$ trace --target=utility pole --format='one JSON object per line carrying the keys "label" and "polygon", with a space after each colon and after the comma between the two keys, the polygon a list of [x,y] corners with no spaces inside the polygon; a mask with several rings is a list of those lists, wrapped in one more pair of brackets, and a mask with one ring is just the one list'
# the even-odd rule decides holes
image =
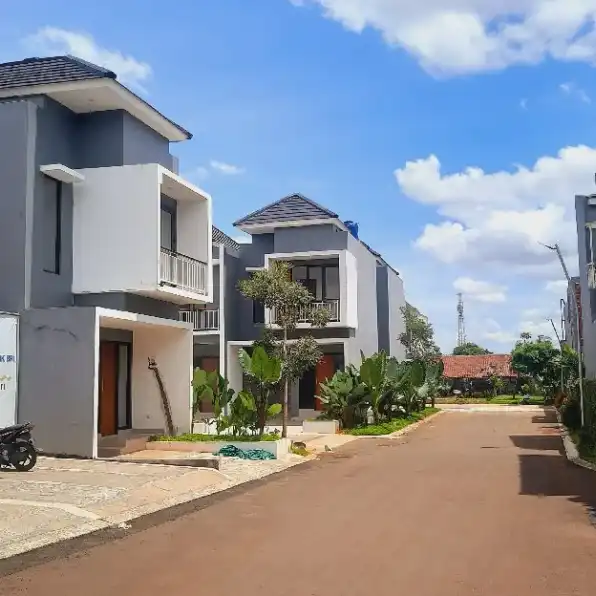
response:
{"label": "utility pole", "polygon": [[[561,356],[563,352],[563,344],[552,318],[546,320],[548,320],[551,324],[553,328],[555,334],[560,347]],[[565,392],[564,391],[564,370],[563,361],[561,357],[560,385],[561,393]]]}
{"label": "utility pole", "polygon": [[458,299],[457,309],[458,317],[458,334],[457,343],[458,347],[463,346],[466,342],[465,324],[464,313],[464,308],[463,297],[462,293],[457,293]]}
{"label": "utility pole", "polygon": [[[573,306],[575,313],[575,322],[577,330],[578,347],[577,351],[578,355],[578,373],[580,400],[581,422],[583,428],[585,421],[584,394],[583,379],[583,365],[582,350],[580,334],[581,325],[579,310],[574,287],[573,298]],[[559,246],[556,242],[554,246],[542,244],[547,248],[556,252],[558,258],[568,283],[570,283],[571,279]]]}

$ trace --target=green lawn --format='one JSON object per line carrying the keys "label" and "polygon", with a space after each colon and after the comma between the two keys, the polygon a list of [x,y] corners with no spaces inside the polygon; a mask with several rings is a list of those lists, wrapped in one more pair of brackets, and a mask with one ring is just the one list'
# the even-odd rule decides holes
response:
{"label": "green lawn", "polygon": [[351,429],[344,429],[342,433],[358,436],[374,436],[387,435],[400,430],[433,414],[441,410],[440,409],[427,407],[424,412],[417,412],[406,418],[398,418],[391,421],[375,425],[362,426]]}
{"label": "green lawn", "polygon": [[164,441],[187,442],[246,442],[269,441],[273,441],[277,440],[281,437],[277,434],[266,433],[261,437],[250,435],[235,436],[228,434],[216,435],[218,434],[194,434],[189,433],[176,436],[155,436],[150,438],[151,441]]}
{"label": "green lawn", "polygon": [[[436,399],[436,403],[441,404],[485,404],[508,405],[519,405],[523,397],[519,396],[514,397],[511,395],[500,395],[494,398],[472,397],[459,397],[453,396],[438,398]],[[544,396],[530,396],[530,405],[544,405]]]}

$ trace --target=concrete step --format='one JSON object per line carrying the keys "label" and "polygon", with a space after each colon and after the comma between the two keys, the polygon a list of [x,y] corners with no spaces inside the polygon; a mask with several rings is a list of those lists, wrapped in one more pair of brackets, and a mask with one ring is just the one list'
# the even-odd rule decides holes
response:
{"label": "concrete step", "polygon": [[98,453],[99,457],[113,457],[137,452],[145,450],[147,442],[151,434],[135,434],[133,435],[127,435],[104,437],[100,440],[98,447]]}

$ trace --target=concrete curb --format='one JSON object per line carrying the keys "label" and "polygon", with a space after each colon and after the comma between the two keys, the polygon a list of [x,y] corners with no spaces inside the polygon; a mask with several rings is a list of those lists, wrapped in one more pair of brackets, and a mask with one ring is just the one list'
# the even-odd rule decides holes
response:
{"label": "concrete curb", "polygon": [[560,430],[566,457],[572,463],[581,467],[594,471],[596,471],[596,465],[581,458],[579,455],[576,445],[572,439],[568,430],[564,425],[559,411],[555,408],[558,424]]}

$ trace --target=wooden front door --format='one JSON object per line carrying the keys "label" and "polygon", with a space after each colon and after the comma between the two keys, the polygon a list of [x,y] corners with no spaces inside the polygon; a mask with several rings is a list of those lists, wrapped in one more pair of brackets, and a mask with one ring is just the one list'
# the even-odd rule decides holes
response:
{"label": "wooden front door", "polygon": [[117,433],[118,391],[118,343],[114,342],[104,341],[100,343],[99,382],[99,432],[102,436],[113,435]]}
{"label": "wooden front door", "polygon": [[[333,355],[324,355],[318,363],[316,367],[316,380],[315,395],[319,395],[319,385],[334,376],[335,370],[335,363]],[[315,410],[322,410],[322,405],[319,399],[315,399]]]}

